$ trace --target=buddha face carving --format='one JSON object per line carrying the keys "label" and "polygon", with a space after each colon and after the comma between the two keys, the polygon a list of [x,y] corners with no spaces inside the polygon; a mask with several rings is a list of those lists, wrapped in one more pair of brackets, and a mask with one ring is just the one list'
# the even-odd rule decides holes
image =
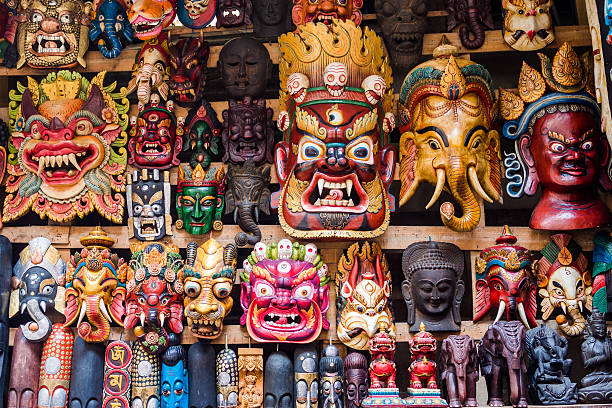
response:
{"label": "buddha face carving", "polygon": [[337,333],[340,340],[347,345],[355,349],[366,350],[370,340],[378,331],[385,331],[395,338],[395,328],[390,308],[391,282],[391,274],[386,259],[382,253],[380,246],[374,242],[366,242],[362,244],[358,243],[352,244],[338,262],[338,271],[336,275]]}
{"label": "buddha face carving", "polygon": [[[276,169],[282,192],[274,195],[273,206],[279,205],[279,221],[284,230],[293,237],[343,239],[378,237],[386,230],[394,203],[387,190],[393,176],[395,161],[395,152],[392,146],[387,146],[387,133],[394,129],[395,121],[390,111],[391,93],[391,71],[385,54],[374,50],[385,49],[381,39],[368,28],[362,30],[351,21],[343,22],[339,21],[330,28],[324,25],[311,23],[300,27],[299,33],[289,33],[280,37],[279,42],[284,61],[280,66],[281,91],[280,105],[283,110],[279,113],[278,126],[284,133],[284,141],[277,144],[275,158]],[[329,46],[337,43],[351,51],[346,53],[344,59],[335,57]],[[303,55],[304,49],[319,49],[318,59]],[[367,61],[353,62],[350,55],[368,55]],[[362,52],[362,47],[372,52]],[[364,92],[352,90],[359,87]],[[374,71],[381,75],[369,75]]]}
{"label": "buddha face carving", "polygon": [[142,241],[158,240],[167,235],[172,235],[170,207],[170,187],[169,172],[164,172],[160,175],[160,171],[156,169],[151,172],[144,170],[140,172],[134,171],[133,175],[128,175],[128,184],[126,188],[126,193],[128,212],[128,226],[129,236]]}
{"label": "buddha face carving", "polygon": [[159,36],[163,29],[169,26],[173,21],[176,15],[176,0],[128,0],[127,14],[130,22],[134,28],[136,37],[142,40],[150,40]]}
{"label": "buddha face carving", "polygon": [[20,4],[20,12],[17,17],[19,22],[15,39],[19,55],[16,68],[21,68],[26,64],[33,68],[52,68],[73,67],[78,63],[81,67],[85,67],[86,63],[83,57],[89,45],[89,16],[91,12],[91,4],[75,0],[22,0]]}
{"label": "buddha face carving", "polygon": [[253,19],[255,32],[258,37],[276,37],[290,30],[291,23],[289,9],[293,2],[281,0],[253,0]]}
{"label": "buddha face carving", "polygon": [[527,328],[536,326],[535,318],[536,310],[536,287],[531,281],[532,258],[528,250],[515,244],[517,240],[512,234],[508,226],[504,226],[502,233],[496,240],[496,245],[485,249],[481,252],[475,263],[476,275],[476,292],[474,300],[474,322],[480,320],[490,311],[496,312],[495,323],[504,316],[508,321],[519,318]]}
{"label": "buddha face carving", "polygon": [[319,336],[321,329],[328,329],[329,325],[325,315],[329,305],[327,267],[322,261],[314,244],[301,245],[284,239],[269,246],[261,242],[256,244],[253,253],[243,262],[245,271],[242,278],[241,304],[244,312],[241,318],[241,325],[246,325],[250,336],[260,342],[276,342],[309,343]]}
{"label": "buddha face carving", "polygon": [[394,69],[407,70],[411,68],[419,62],[422,52],[422,39],[427,26],[427,4],[425,0],[410,0],[406,1],[396,0],[375,0],[374,4],[376,12],[377,20],[382,30],[382,34],[393,65]]}
{"label": "buddha face carving", "polygon": [[134,37],[134,31],[127,17],[125,9],[125,4],[123,0],[98,0],[96,3],[95,17],[91,24],[89,31],[89,37],[91,41],[97,43],[99,50],[104,57],[109,58],[114,58],[118,57],[124,47],[133,41]]}
{"label": "buddha face carving", "polygon": [[363,4],[363,0],[293,0],[292,18],[295,25],[302,25],[311,22],[322,22],[331,26],[332,19],[339,19],[343,21],[351,20],[357,25],[361,24],[362,16],[360,10]]}
{"label": "buddha face carving", "polygon": [[513,48],[520,51],[530,51],[542,49],[555,40],[550,12],[552,4],[552,0],[502,0],[503,13],[504,17],[503,34],[505,42]]}
{"label": "buddha face carving", "polygon": [[135,58],[135,63],[132,69],[132,76],[125,91],[126,94],[130,94],[136,90],[139,103],[139,110],[143,109],[146,104],[152,103],[159,104],[159,98],[166,100],[168,96],[168,81],[170,74],[168,42],[166,34],[162,33],[157,37],[146,41],[142,46],[140,51]]}
{"label": "buddha face carving", "polygon": [[220,125],[216,113],[210,104],[205,101],[201,101],[201,106],[193,108],[189,111],[186,122],[185,131],[183,137],[183,151],[190,151],[191,155],[189,162],[190,168],[196,168],[198,164],[205,169],[209,167],[213,155],[219,154],[220,132]]}
{"label": "buddha face carving", "polygon": [[180,21],[185,27],[196,29],[203,28],[210,25],[216,14],[218,0],[178,0],[177,5],[177,14]]}
{"label": "buddha face carving", "polygon": [[464,268],[464,260],[463,253],[453,244],[429,241],[412,244],[404,251],[402,265],[405,279],[402,285],[402,291],[408,310],[408,322],[411,327],[411,331],[418,331],[423,321],[429,331],[456,331],[460,329],[461,318],[459,307],[465,291],[465,287],[461,278]]}
{"label": "buddha face carving", "polygon": [[164,107],[155,103],[148,105],[140,111],[137,117],[132,117],[132,124],[128,146],[130,153],[129,163],[141,168],[158,169],[168,169],[181,163],[177,156],[182,150],[184,118],[177,118],[173,111],[173,104],[169,101]]}
{"label": "buddha face carving", "polygon": [[182,279],[185,295],[184,306],[189,328],[194,336],[204,339],[214,339],[220,335],[223,327],[223,319],[230,311],[233,305],[233,300],[231,296],[235,275],[237,253],[236,248],[232,243],[223,247],[212,238],[200,246],[193,242],[189,243],[187,247],[187,258]]}
{"label": "buddha face carving", "polygon": [[48,217],[57,222],[67,222],[78,216],[83,217],[95,209],[106,218],[116,223],[122,223],[124,199],[119,192],[125,189],[124,173],[127,163],[127,155],[124,151],[126,120],[120,113],[128,111],[128,102],[119,102],[122,97],[115,91],[115,84],[103,86],[105,72],[100,73],[90,82],[77,73],[69,71],[60,71],[48,75],[38,83],[31,77],[23,93],[12,92],[11,96],[15,102],[9,112],[13,129],[9,149],[15,153],[9,161],[8,171],[11,176],[7,181],[3,220],[7,221],[19,218],[31,208],[43,218]]}
{"label": "buddha face carving", "polygon": [[219,0],[216,14],[217,18],[217,22],[216,24],[217,28],[226,27],[226,28],[252,24],[251,17],[253,8],[252,4],[252,0]]}
{"label": "buddha face carving", "polygon": [[19,259],[13,270],[13,285],[15,290],[11,296],[19,299],[12,299],[11,304],[15,309],[11,308],[10,317],[12,317],[21,311],[22,315],[26,310],[33,320],[21,326],[22,333],[29,342],[42,342],[51,334],[52,322],[46,314],[47,308],[54,309],[60,313],[64,312],[64,291],[66,263],[61,259],[59,252],[51,245],[51,241],[43,237],[38,237],[29,241],[28,245],[20,254]]}
{"label": "buddha face carving", "polygon": [[223,47],[219,56],[218,65],[224,86],[229,99],[241,100],[246,96],[256,99],[262,97],[267,85],[267,82],[271,72],[272,64],[269,53],[265,46],[256,40],[248,37],[241,37],[229,41]]}
{"label": "buddha face carving", "polygon": [[180,40],[169,48],[170,56],[170,78],[168,84],[171,99],[182,105],[189,105],[201,99],[205,84],[206,78],[206,68],[209,52],[209,46],[207,42],[197,37]]}

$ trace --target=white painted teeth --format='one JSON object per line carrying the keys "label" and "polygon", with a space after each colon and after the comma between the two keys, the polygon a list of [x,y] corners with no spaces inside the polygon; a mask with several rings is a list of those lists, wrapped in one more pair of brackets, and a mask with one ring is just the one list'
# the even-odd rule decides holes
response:
{"label": "white painted teeth", "polygon": [[[77,160],[77,157],[83,157],[87,152],[80,152],[78,153],[73,153],[61,155],[43,156],[33,156],[32,159],[33,161],[38,162],[38,170],[37,174],[40,175],[46,168],[48,173],[50,168],[66,166],[70,163],[79,171],[82,170]],[[76,172],[73,170],[68,170],[73,174]]]}
{"label": "white painted teeth", "polygon": [[318,181],[318,185],[319,195],[322,195],[324,184],[326,183],[324,179],[319,179]]}
{"label": "white painted teeth", "polygon": [[353,181],[349,179],[349,180],[346,181],[346,186],[347,194],[349,197],[352,191],[353,183]]}
{"label": "white painted teeth", "polygon": [[80,171],[81,171],[81,168],[78,163],[76,159],[76,157],[74,153],[71,153],[69,156],[69,160],[72,165]]}
{"label": "white painted teeth", "polygon": [[351,207],[354,206],[352,199],[348,200],[338,200],[324,199],[320,199],[320,200],[316,201],[321,203],[317,205],[339,206],[347,207]]}

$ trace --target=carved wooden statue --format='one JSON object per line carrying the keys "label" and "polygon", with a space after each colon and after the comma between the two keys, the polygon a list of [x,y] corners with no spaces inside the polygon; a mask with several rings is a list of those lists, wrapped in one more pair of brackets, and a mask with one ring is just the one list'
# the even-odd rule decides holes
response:
{"label": "carved wooden statue", "polygon": [[293,365],[289,357],[284,352],[273,352],[266,361],[264,372],[264,397],[263,408],[294,408],[294,390]]}
{"label": "carved wooden statue", "polygon": [[612,338],[608,330],[605,315],[594,306],[592,315],[587,320],[587,326],[584,332],[584,340],[581,346],[582,356],[584,364],[587,374],[581,379],[578,391],[578,397],[581,402],[593,402],[598,403],[610,401],[612,398]]}
{"label": "carved wooden statue", "polygon": [[75,339],[73,351],[72,367],[72,371],[70,379],[69,408],[86,408],[102,406],[103,401],[104,377],[105,345],[100,343],[89,343],[80,336]]}
{"label": "carved wooden statue", "polygon": [[37,407],[38,397],[37,399],[39,381],[40,365],[43,343],[41,342],[31,342],[23,335],[22,328],[18,327],[15,332],[9,382],[8,395],[8,408],[33,408]]}
{"label": "carved wooden statue", "polygon": [[399,390],[396,385],[396,365],[393,359],[396,347],[394,338],[384,331],[380,331],[373,337],[369,341],[369,349],[371,356],[369,368],[370,387],[368,390],[368,395],[362,402],[362,407],[367,408],[401,408],[406,406],[406,402],[399,397]]}
{"label": "carved wooden statue", "polygon": [[263,371],[264,367],[263,358],[263,349],[259,348],[238,348],[238,363],[239,391],[238,404],[239,408],[262,408],[263,402]]}
{"label": "carved wooden statue", "polygon": [[442,343],[440,356],[441,375],[441,379],[445,384],[448,397],[449,407],[453,408],[464,407],[474,407],[478,406],[476,398],[476,383],[479,377],[476,343],[472,338],[466,335],[449,335]]}
{"label": "carved wooden statue", "polygon": [[103,408],[109,408],[113,407],[120,408],[126,408],[130,407],[131,382],[132,352],[128,343],[124,341],[118,340],[109,343],[106,349],[105,358],[104,384],[103,399]]}
{"label": "carved wooden statue", "polygon": [[456,27],[460,25],[459,33],[459,37],[463,46],[468,49],[474,49],[479,48],[484,44],[485,36],[485,29],[492,30],[494,27],[493,18],[491,14],[491,0],[446,0],[446,8],[449,14],[447,18],[447,29],[450,33]]}

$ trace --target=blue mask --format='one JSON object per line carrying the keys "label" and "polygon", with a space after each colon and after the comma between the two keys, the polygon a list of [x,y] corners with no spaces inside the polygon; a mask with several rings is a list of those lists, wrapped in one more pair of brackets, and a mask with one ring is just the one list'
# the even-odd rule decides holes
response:
{"label": "blue mask", "polygon": [[89,36],[92,42],[97,42],[98,48],[103,56],[107,58],[114,58],[118,56],[126,45],[134,40],[134,30],[128,19],[123,3],[117,0],[102,0],[97,7],[95,19],[91,20]]}
{"label": "blue mask", "polygon": [[[161,408],[188,408],[188,375],[184,363],[184,358],[174,359],[168,359],[164,356],[162,365],[161,374],[162,385],[161,386]],[[181,355],[185,356],[184,349]],[[182,348],[182,346],[173,346],[178,347]],[[170,365],[175,361],[174,365]],[[173,348],[172,346],[169,351]]]}

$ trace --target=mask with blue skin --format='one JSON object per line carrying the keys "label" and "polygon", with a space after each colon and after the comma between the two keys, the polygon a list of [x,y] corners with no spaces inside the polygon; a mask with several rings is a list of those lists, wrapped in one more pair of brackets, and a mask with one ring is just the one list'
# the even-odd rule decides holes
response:
{"label": "mask with blue skin", "polygon": [[162,358],[161,381],[162,379],[161,392],[161,408],[188,408],[188,376],[185,364],[186,360],[186,352],[183,346],[174,342],[173,338],[178,339],[175,333],[171,334],[170,344],[175,344],[168,348]]}
{"label": "mask with blue skin", "polygon": [[114,58],[118,57],[124,47],[133,41],[134,37],[134,31],[132,26],[128,19],[123,2],[116,0],[101,0],[96,3],[96,13],[95,18],[91,21],[89,35],[91,41],[97,43],[99,50],[104,57],[109,58]]}

